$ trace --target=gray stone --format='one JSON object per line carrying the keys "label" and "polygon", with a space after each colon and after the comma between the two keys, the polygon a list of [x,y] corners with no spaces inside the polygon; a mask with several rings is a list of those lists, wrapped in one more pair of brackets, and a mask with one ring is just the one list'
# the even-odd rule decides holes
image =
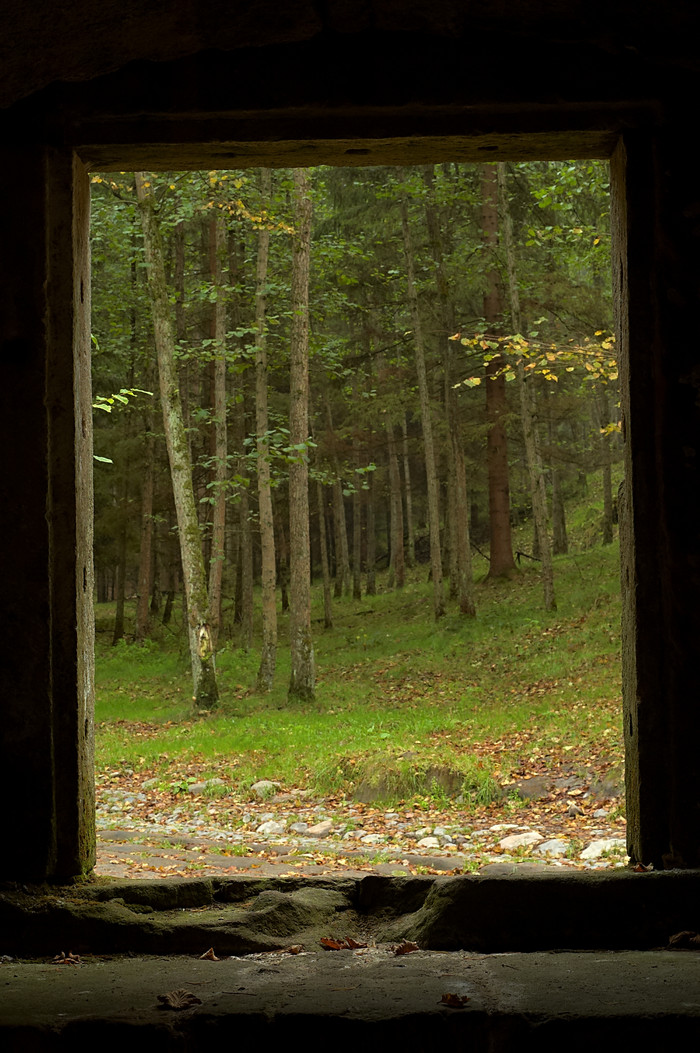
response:
{"label": "gray stone", "polygon": [[417,847],[424,848],[436,848],[440,847],[440,842],[438,838],[433,836],[426,836],[417,841]]}
{"label": "gray stone", "polygon": [[569,850],[570,846],[570,842],[562,839],[554,838],[546,841],[540,844],[534,849],[538,854],[550,856],[557,858],[565,856]]}
{"label": "gray stone", "polygon": [[257,827],[256,831],[258,834],[269,835],[276,835],[284,833],[286,828],[286,821],[273,820],[269,820]]}
{"label": "gray stone", "polygon": [[605,853],[610,852],[617,854],[626,854],[626,843],[625,839],[619,838],[607,838],[591,842],[580,854],[580,859],[588,860],[597,859]]}
{"label": "gray stone", "polygon": [[252,792],[258,797],[262,799],[266,799],[272,796],[278,789],[278,784],[271,781],[263,779],[258,781],[251,786]]}
{"label": "gray stone", "polygon": [[543,836],[539,833],[535,831],[529,831],[519,834],[510,835],[502,839],[499,843],[499,847],[505,850],[513,850],[522,847],[527,847],[543,840]]}
{"label": "gray stone", "polygon": [[306,831],[307,835],[318,838],[322,838],[328,836],[333,830],[333,824],[332,820],[328,819],[309,827]]}
{"label": "gray stone", "polygon": [[304,834],[308,831],[309,827],[308,823],[304,822],[295,822],[290,825],[288,829],[292,832],[298,834]]}

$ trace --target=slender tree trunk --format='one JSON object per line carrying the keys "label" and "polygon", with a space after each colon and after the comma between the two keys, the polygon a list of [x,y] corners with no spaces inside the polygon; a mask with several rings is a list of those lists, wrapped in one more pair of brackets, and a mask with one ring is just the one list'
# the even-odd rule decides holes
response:
{"label": "slender tree trunk", "polygon": [[310,181],[306,169],[293,169],[294,187],[293,191],[295,226],[293,245],[291,285],[292,318],[290,344],[290,445],[304,451],[289,468],[290,539],[290,625],[291,675],[288,695],[291,700],[313,700],[315,693],[315,664],[311,630],[310,603],[309,475],[307,442],[309,434],[308,413],[309,391],[308,348],[311,217]]}
{"label": "slender tree trunk", "polygon": [[120,521],[117,546],[116,583],[116,602],[115,621],[112,642],[113,647],[124,637],[125,629],[126,562],[127,552],[128,512],[128,462],[125,466],[125,473],[121,488],[120,507]]}
{"label": "slender tree trunk", "polygon": [[153,536],[154,532],[153,513],[154,481],[154,454],[150,420],[146,418],[146,437],[144,451],[144,474],[142,488],[141,517],[141,536],[137,596],[138,594],[137,606],[135,640],[141,645],[149,633],[149,602],[151,598],[151,587],[154,565],[154,551]]}
{"label": "slender tree trunk", "polygon": [[374,472],[369,473],[366,509],[367,509],[366,518],[367,542],[366,557],[367,562],[366,581],[366,595],[376,595],[376,528],[375,505],[375,493]]}
{"label": "slender tree trunk", "polygon": [[568,540],[566,526],[565,506],[563,497],[561,481],[561,472],[557,467],[552,470],[552,513],[553,535],[553,555],[567,554],[568,550]]}
{"label": "slender tree trunk", "polygon": [[285,527],[285,518],[280,514],[278,509],[278,513],[275,517],[275,524],[278,535],[276,548],[279,554],[279,570],[278,577],[281,593],[281,611],[286,613],[289,609],[289,546],[287,534]]}
{"label": "slender tree trunk", "polygon": [[209,253],[210,275],[213,287],[216,291],[212,323],[212,334],[214,351],[212,404],[214,419],[214,465],[213,480],[214,503],[213,507],[208,590],[209,596],[208,618],[214,649],[218,641],[221,619],[223,573],[225,558],[226,513],[227,509],[226,484],[228,475],[227,460],[228,449],[227,444],[226,363],[225,349],[226,337],[226,309],[223,291],[223,261],[226,251],[226,232],[223,218],[216,216],[209,221]]}
{"label": "slender tree trunk", "polygon": [[409,449],[407,416],[405,411],[401,420],[403,444],[402,445],[404,476],[404,488],[406,507],[406,562],[410,568],[415,567],[415,535],[412,500],[412,492]]}
{"label": "slender tree trunk", "polygon": [[430,546],[434,615],[436,620],[444,616],[446,612],[444,592],[440,538],[440,521],[438,485],[425,357],[424,342],[415,284],[413,252],[408,217],[408,206],[406,195],[402,194],[400,204],[406,270],[407,292],[413,328],[415,359],[419,390],[424,443],[428,497]]}
{"label": "slender tree trunk", "polygon": [[322,483],[317,479],[316,487],[319,530],[319,538],[323,583],[324,611],[324,627],[329,629],[333,627],[332,601],[330,569],[328,554],[326,526],[325,507]]}
{"label": "slender tree trunk", "polygon": [[443,238],[434,193],[434,166],[427,166],[423,171],[427,188],[426,219],[436,271],[438,298],[440,307],[445,409],[449,435],[448,452],[448,496],[452,506],[449,517],[450,531],[450,595],[458,600],[460,612],[471,617],[476,614],[469,530],[469,513],[466,480],[466,470],[456,397],[452,382],[452,353],[455,345],[449,339],[455,328],[455,311],[444,262]]}
{"label": "slender tree trunk", "polygon": [[596,397],[595,404],[599,434],[600,457],[602,469],[603,506],[602,529],[602,541],[604,545],[611,544],[613,540],[613,508],[612,485],[612,460],[610,435],[605,429],[609,422],[609,408],[607,394],[600,390]]}
{"label": "slender tree trunk", "polygon": [[335,440],[332,410],[327,386],[324,390],[324,402],[328,435],[333,450],[332,457],[335,475],[333,486],[333,502],[335,553],[335,581],[334,594],[337,599],[350,590],[351,575],[344,499],[341,482],[340,464],[335,447]]}
{"label": "slender tree trunk", "polygon": [[[352,441],[353,451],[353,461],[355,470],[355,479],[352,505],[353,509],[353,556],[352,565],[353,599],[357,601],[362,599],[361,580],[362,526],[362,494],[359,484],[359,476],[356,471],[360,466],[360,454],[359,437],[355,428]],[[357,386],[355,385],[354,394],[356,402],[358,398]]]}
{"label": "slender tree trunk", "polygon": [[[269,247],[269,231],[264,226],[259,230],[256,275],[256,315],[255,319],[256,337],[256,440],[259,519],[261,553],[262,641],[260,665],[257,676],[257,688],[267,692],[272,689],[275,675],[277,643],[276,585],[276,562],[269,448],[268,397],[268,376],[266,334],[266,293]],[[261,187],[262,209],[268,208],[271,194],[271,173],[269,169],[261,169]]]}
{"label": "slender tree trunk", "polygon": [[389,466],[390,490],[390,549],[391,583],[390,587],[403,588],[405,583],[404,533],[403,510],[401,496],[401,487],[393,424],[387,419],[386,425]]}
{"label": "slender tree trunk", "polygon": [[[547,503],[544,473],[542,466],[532,398],[531,377],[526,377],[522,359],[518,366],[518,379],[521,403],[521,417],[526,453],[533,511],[539,545],[539,556],[542,566],[542,575],[545,609],[551,611],[556,609],[553,575],[553,566],[547,519]],[[501,161],[498,165],[498,184],[506,252],[511,319],[515,335],[521,333],[522,325],[516,270],[515,251],[506,179],[506,165]]]}
{"label": "slender tree trunk", "polygon": [[165,434],[173,486],[180,542],[188,619],[188,632],[194,691],[194,702],[198,707],[210,709],[216,706],[218,698],[211,633],[207,620],[208,603],[207,586],[192,480],[192,470],[174,360],[174,337],[160,241],[148,175],[138,172],[135,176],[138,203],[143,230],[149,292],[152,310]]}
{"label": "slender tree trunk", "polygon": [[[506,383],[503,371],[505,363],[501,356],[497,356],[486,366],[486,403],[488,427],[487,446],[487,461],[489,490],[490,564],[488,577],[492,578],[509,577],[517,572],[513,556],[510,517],[509,476],[505,419],[507,415]],[[495,165],[482,165],[482,221],[486,254],[486,292],[484,298],[484,315],[487,325],[500,325],[503,311],[500,279],[493,258],[498,243],[497,172]]]}

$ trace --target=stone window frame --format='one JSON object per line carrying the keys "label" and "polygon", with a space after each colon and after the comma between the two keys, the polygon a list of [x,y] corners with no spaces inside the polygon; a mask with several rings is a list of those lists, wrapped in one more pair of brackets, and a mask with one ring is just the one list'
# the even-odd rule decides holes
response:
{"label": "stone window frame", "polygon": [[[23,203],[43,216],[42,282],[31,285],[31,296],[40,305],[36,347],[45,408],[45,448],[32,450],[32,463],[44,481],[35,506],[44,505],[49,573],[44,595],[49,622],[35,621],[46,638],[48,696],[35,704],[36,785],[29,801],[18,808],[15,826],[20,835],[31,824],[39,839],[7,875],[12,878],[62,880],[90,871],[95,857],[94,788],[94,625],[92,615],[92,466],[90,368],[89,180],[95,170],[229,168],[331,164],[415,164],[445,160],[463,161],[590,158],[611,160],[613,280],[625,436],[626,497],[621,510],[623,606],[623,697],[629,849],[632,860],[662,868],[700,864],[699,820],[678,806],[683,793],[695,794],[697,780],[678,759],[688,757],[696,721],[673,683],[668,687],[666,665],[653,643],[661,624],[670,587],[662,562],[656,559],[665,520],[649,470],[658,458],[659,438],[648,418],[658,413],[653,389],[665,360],[658,336],[665,324],[658,294],[661,282],[652,265],[659,252],[657,228],[664,221],[659,160],[665,141],[646,117],[623,129],[621,117],[579,116],[568,131],[565,106],[524,132],[522,113],[445,118],[441,136],[431,135],[432,118],[423,114],[410,135],[400,133],[406,114],[387,114],[363,124],[354,114],[347,119],[320,117],[285,115],[267,124],[248,115],[237,124],[188,122],[91,120],[76,123],[59,147],[18,148],[21,163],[36,162],[19,192]],[[487,134],[465,134],[464,127],[480,128],[485,123],[498,129]],[[674,709],[675,721],[664,720],[664,703]],[[232,126],[242,135],[227,140]],[[28,753],[18,758],[17,773]]]}

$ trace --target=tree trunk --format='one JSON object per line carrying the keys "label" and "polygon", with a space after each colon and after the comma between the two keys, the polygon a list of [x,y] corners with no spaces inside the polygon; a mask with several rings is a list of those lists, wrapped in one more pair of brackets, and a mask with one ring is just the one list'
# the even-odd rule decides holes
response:
{"label": "tree trunk", "polygon": [[389,466],[390,492],[390,573],[391,583],[390,587],[403,588],[405,583],[404,534],[403,509],[402,504],[400,478],[393,425],[388,419],[386,425]]}
{"label": "tree trunk", "polygon": [[216,294],[212,322],[212,333],[214,354],[212,404],[214,420],[214,436],[213,507],[208,590],[209,596],[208,617],[212,640],[212,647],[216,648],[219,635],[221,619],[223,572],[225,559],[225,543],[227,503],[226,484],[228,475],[227,454],[226,358],[225,354],[226,332],[226,309],[223,291],[223,261],[226,251],[226,233],[223,217],[213,216],[209,225],[209,265],[211,282]]}
{"label": "tree trunk", "polygon": [[324,612],[324,627],[328,629],[333,628],[332,602],[330,570],[328,554],[326,526],[325,507],[322,483],[317,479],[316,487],[319,530],[319,540],[323,582]]}
{"label": "tree trunk", "polygon": [[[518,382],[520,390],[521,416],[530,485],[533,514],[539,546],[539,556],[542,566],[542,578],[545,609],[551,611],[556,609],[551,548],[548,529],[546,491],[535,421],[531,383],[533,377],[526,377],[523,363],[520,359],[518,366]],[[514,335],[521,334],[522,324],[516,270],[515,251],[506,179],[506,163],[500,162],[496,165],[506,253],[511,318]]]}
{"label": "tree trunk", "polygon": [[300,452],[289,468],[290,539],[290,625],[291,673],[288,697],[292,700],[311,701],[315,695],[315,668],[310,615],[310,572],[308,440],[309,435],[308,414],[309,388],[308,353],[309,317],[309,286],[311,219],[310,181],[306,169],[293,169],[294,223],[291,292],[292,319],[290,341],[290,445]]}
{"label": "tree trunk", "polygon": [[[517,573],[513,556],[510,517],[509,475],[505,418],[507,414],[506,383],[503,371],[505,364],[502,356],[497,356],[486,366],[486,405],[488,426],[487,447],[487,458],[489,497],[490,563],[488,578],[509,577]],[[484,317],[487,325],[496,326],[501,322],[503,307],[499,275],[493,257],[498,244],[497,171],[495,165],[482,165],[482,223],[484,234],[486,281],[486,291],[484,297]]]}
{"label": "tree trunk", "polygon": [[125,616],[126,570],[128,519],[128,462],[125,466],[125,473],[122,485],[122,491],[119,504],[121,513],[117,546],[116,584],[116,600],[115,621],[112,642],[113,647],[124,637],[125,629]]}
{"label": "tree trunk", "polygon": [[[428,497],[431,570],[433,585],[433,600],[434,616],[436,620],[446,614],[440,541],[440,523],[438,485],[425,357],[424,341],[415,285],[413,252],[408,217],[408,206],[406,195],[402,194],[400,204],[406,271],[407,292],[413,328],[415,359],[419,390],[423,433]],[[403,173],[399,176],[403,182]]]}
{"label": "tree trunk", "polygon": [[376,533],[374,472],[370,472],[368,481],[366,524],[367,536],[366,559],[367,564],[366,577],[366,595],[376,595]]}
{"label": "tree trunk", "polygon": [[188,630],[195,706],[210,709],[216,706],[218,697],[211,632],[207,620],[208,603],[207,586],[192,480],[192,470],[174,360],[174,336],[160,240],[148,175],[144,173],[135,173],[137,197],[143,230],[148,283],[156,347],[165,436],[172,480],[179,534],[188,618]]}
{"label": "tree trunk", "polygon": [[450,559],[450,595],[458,600],[460,612],[472,618],[476,612],[474,594],[465,463],[456,397],[452,381],[452,356],[454,345],[450,339],[455,327],[454,307],[444,262],[443,240],[434,193],[434,166],[427,166],[422,170],[427,187],[426,208],[426,219],[436,271],[438,299],[440,305],[442,354],[443,358],[445,411],[449,433],[448,454],[448,497],[452,507],[449,517]]}
{"label": "tree trunk", "polygon": [[153,513],[154,479],[154,451],[150,420],[146,418],[146,437],[144,449],[144,474],[142,488],[141,517],[141,535],[137,593],[138,597],[137,603],[135,641],[141,645],[149,633],[149,602],[151,598],[151,587],[154,565],[154,551],[153,536],[154,532]]}
{"label": "tree trunk", "polygon": [[561,482],[561,471],[555,467],[552,472],[552,514],[553,536],[553,555],[568,554],[568,540],[566,526],[565,506],[563,496]]}
{"label": "tree trunk", "polygon": [[[266,333],[266,293],[269,247],[269,230],[263,225],[258,232],[255,305],[256,355],[255,365],[256,381],[256,444],[260,542],[261,550],[262,638],[260,665],[257,676],[258,690],[269,691],[273,687],[276,664],[277,636],[276,591],[276,563],[269,449],[268,394],[268,375]],[[261,169],[261,210],[269,208],[271,192],[271,173],[269,169]]]}
{"label": "tree trunk", "polygon": [[609,422],[609,408],[607,394],[603,391],[597,396],[596,403],[598,414],[598,422],[600,437],[600,445],[602,468],[603,500],[602,541],[604,545],[611,544],[613,540],[613,511],[611,437],[605,429]]}
{"label": "tree trunk", "polygon": [[[361,582],[362,525],[362,493],[359,483],[360,477],[356,471],[360,466],[360,454],[359,437],[355,428],[352,441],[355,475],[353,497],[353,536],[352,585],[353,600],[359,601],[362,597]],[[356,403],[358,398],[357,385],[355,385],[354,394]]]}
{"label": "tree trunk", "polygon": [[404,411],[401,421],[403,442],[402,446],[404,475],[404,488],[406,507],[406,562],[410,568],[415,567],[415,535],[413,515],[411,475],[410,468],[407,416]]}

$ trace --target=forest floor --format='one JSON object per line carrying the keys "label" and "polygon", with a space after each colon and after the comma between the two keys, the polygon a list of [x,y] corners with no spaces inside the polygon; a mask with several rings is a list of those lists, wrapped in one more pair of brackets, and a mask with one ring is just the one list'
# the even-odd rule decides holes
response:
{"label": "forest floor", "polygon": [[531,864],[584,869],[625,865],[625,820],[620,807],[621,786],[606,757],[588,759],[585,769],[569,758],[554,766],[544,761],[528,765],[507,796],[486,806],[466,808],[457,802],[415,801],[387,806],[359,802],[342,796],[318,797],[303,789],[281,789],[267,800],[241,799],[234,794],[212,800],[202,793],[176,793],[157,789],[148,773],[111,773],[98,785],[98,875],[116,877],[187,877],[251,873],[268,876],[376,873],[390,875],[409,874],[468,873],[495,866]]}
{"label": "forest floor", "polygon": [[[381,578],[377,595],[334,603],[334,629],[324,630],[318,585],[314,591],[313,630],[317,661],[317,699],[308,705],[290,704],[285,696],[289,665],[285,615],[281,615],[276,687],[266,696],[253,690],[259,652],[237,648],[234,634],[216,654],[221,700],[215,712],[193,711],[187,656],[178,626],[162,627],[144,647],[125,640],[112,647],[113,606],[100,605],[97,612],[96,764],[99,874],[115,876],[188,876],[226,873],[325,874],[344,872],[417,873],[474,872],[485,866],[531,864],[579,868],[620,866],[626,864],[621,711],[619,561],[617,545],[598,547],[582,535],[580,550],[554,560],[558,610],[544,613],[537,565],[523,567],[516,581],[497,585],[482,577],[477,584],[478,617],[469,621],[452,611],[436,625],[423,568],[417,568],[403,590],[393,592]],[[581,530],[594,519],[586,512]]]}

